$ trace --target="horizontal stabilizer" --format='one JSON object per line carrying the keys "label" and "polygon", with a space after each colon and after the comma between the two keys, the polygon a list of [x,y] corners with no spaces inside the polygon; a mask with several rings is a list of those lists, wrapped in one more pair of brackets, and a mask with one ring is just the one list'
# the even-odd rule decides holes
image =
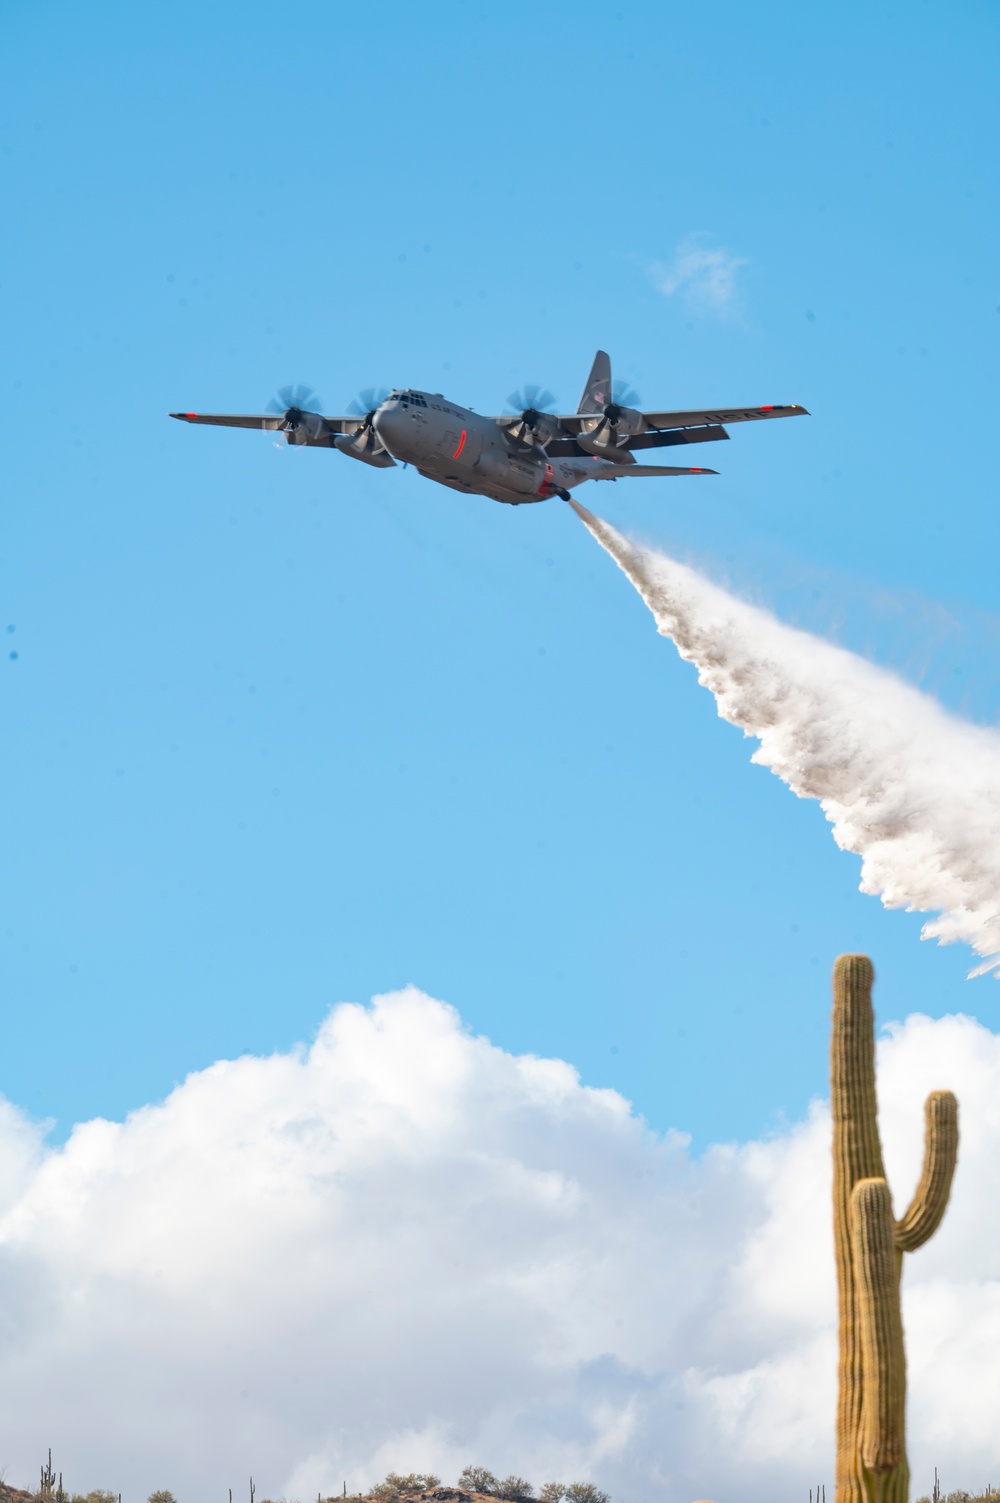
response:
{"label": "horizontal stabilizer", "polygon": [[602,480],[614,480],[621,478],[660,476],[711,475],[719,473],[713,469],[690,467],[636,465],[609,467],[608,472],[590,477]]}

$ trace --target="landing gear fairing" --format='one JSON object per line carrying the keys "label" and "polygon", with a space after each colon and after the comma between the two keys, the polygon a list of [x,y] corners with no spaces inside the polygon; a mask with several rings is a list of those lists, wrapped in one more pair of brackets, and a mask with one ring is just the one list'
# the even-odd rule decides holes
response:
{"label": "landing gear fairing", "polygon": [[551,394],[530,387],[512,395],[507,413],[485,417],[440,395],[412,389],[364,392],[352,415],[328,417],[310,409],[317,403],[307,387],[284,387],[270,412],[260,415],[221,415],[178,412],[169,415],[187,422],[283,432],[288,444],[330,448],[377,468],[411,463],[423,476],[454,489],[515,506],[556,497],[568,500],[570,490],[588,480],[716,474],[707,468],[638,464],[636,451],[728,439],[725,424],[808,414],[798,405],[676,411],[641,411],[635,392],[612,383],[609,355],[598,351],[576,413],[554,414]]}

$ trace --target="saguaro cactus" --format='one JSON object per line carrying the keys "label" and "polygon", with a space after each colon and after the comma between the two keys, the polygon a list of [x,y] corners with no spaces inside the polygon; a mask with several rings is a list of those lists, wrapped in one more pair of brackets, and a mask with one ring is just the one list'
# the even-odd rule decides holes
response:
{"label": "saguaro cactus", "polygon": [[871,1001],[873,966],[865,955],[843,955],[835,963],[831,1051],[831,1091],[834,1168],[834,1230],[838,1285],[840,1339],[835,1503],[907,1503],[909,1474],[905,1451],[905,1358],[900,1303],[902,1253],[916,1249],[934,1233],[945,1211],[958,1152],[958,1104],[951,1091],[933,1091],[925,1104],[925,1149],[922,1175],[910,1206],[900,1221],[894,1220],[878,1131],[874,1060],[874,1019]]}

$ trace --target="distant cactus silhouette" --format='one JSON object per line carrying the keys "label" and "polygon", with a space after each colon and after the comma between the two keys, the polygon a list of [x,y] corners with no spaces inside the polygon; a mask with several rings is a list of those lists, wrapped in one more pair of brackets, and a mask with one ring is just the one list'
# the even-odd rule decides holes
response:
{"label": "distant cactus silhouette", "polygon": [[910,1206],[900,1221],[894,1221],[878,1132],[874,1058],[874,1019],[871,1001],[873,966],[865,955],[841,955],[835,963],[831,1050],[831,1094],[834,1172],[834,1231],[838,1286],[840,1344],[837,1425],[836,1503],[907,1503],[909,1472],[905,1449],[905,1357],[900,1302],[901,1255],[922,1245],[937,1229],[947,1205],[958,1147],[958,1106],[951,1091],[933,1091],[925,1105],[925,1146],[923,1172]]}

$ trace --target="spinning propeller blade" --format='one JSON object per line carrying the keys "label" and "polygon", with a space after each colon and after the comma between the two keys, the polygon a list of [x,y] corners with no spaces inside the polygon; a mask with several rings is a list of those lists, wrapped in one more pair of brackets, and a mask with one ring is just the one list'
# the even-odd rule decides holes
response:
{"label": "spinning propeller blade", "polygon": [[535,384],[528,384],[508,396],[505,415],[517,420],[503,425],[509,438],[517,444],[532,448],[550,438],[558,425],[550,415],[557,406],[557,398],[548,390]]}
{"label": "spinning propeller blade", "polygon": [[638,411],[641,398],[634,388],[623,381],[614,381],[611,391],[611,399],[600,411],[600,415],[584,420],[582,432],[588,443],[598,444],[602,449],[621,449],[626,448],[629,434],[641,431],[644,421]]}
{"label": "spinning propeller blade", "polygon": [[276,415],[291,412],[311,412],[318,415],[322,410],[322,402],[315,390],[305,384],[294,384],[281,387],[267,404],[265,410]]}
{"label": "spinning propeller blade", "polygon": [[373,421],[376,411],[390,394],[388,390],[383,388],[367,388],[360,391],[357,397],[348,404],[347,412],[361,420],[351,448],[358,454],[377,454],[384,451],[384,447],[378,438]]}
{"label": "spinning propeller blade", "polygon": [[505,411],[508,415],[519,415],[529,413],[541,413],[553,411],[557,405],[557,398],[548,390],[535,384],[528,384],[517,391],[513,392],[508,396]]}
{"label": "spinning propeller blade", "polygon": [[[284,419],[278,431],[284,435],[286,445],[300,446],[317,437],[322,428],[322,402],[315,390],[307,385],[299,383],[280,387],[266,404],[265,411]],[[283,448],[280,439],[275,439],[275,447]]]}
{"label": "spinning propeller blade", "polygon": [[612,399],[615,404],[621,407],[636,409],[641,407],[641,397],[637,391],[626,382],[622,380],[614,380],[612,391]]}
{"label": "spinning propeller blade", "polygon": [[368,419],[390,394],[388,390],[383,388],[366,388],[359,392],[347,407],[347,412],[352,415]]}

